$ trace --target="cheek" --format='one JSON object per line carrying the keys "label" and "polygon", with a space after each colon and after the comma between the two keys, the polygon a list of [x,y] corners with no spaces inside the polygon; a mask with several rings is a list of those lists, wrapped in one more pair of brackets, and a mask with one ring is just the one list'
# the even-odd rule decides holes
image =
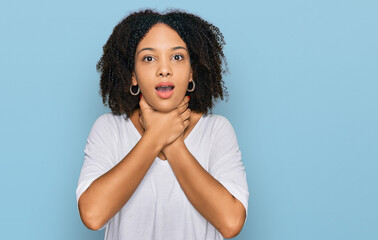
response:
{"label": "cheek", "polygon": [[176,91],[177,89],[177,91],[180,95],[184,94],[185,96],[187,89],[188,85],[188,81],[186,81],[182,83],[177,87]]}
{"label": "cheek", "polygon": [[146,69],[138,69],[136,68],[135,72],[136,76],[136,80],[140,88],[143,89],[147,88],[149,85],[149,81],[147,80],[151,79],[149,71]]}
{"label": "cheek", "polygon": [[178,68],[176,70],[174,74],[177,78],[177,80],[179,80],[181,84],[186,85],[190,82],[188,81],[191,80],[191,69],[190,65],[184,65],[186,66],[181,66]]}

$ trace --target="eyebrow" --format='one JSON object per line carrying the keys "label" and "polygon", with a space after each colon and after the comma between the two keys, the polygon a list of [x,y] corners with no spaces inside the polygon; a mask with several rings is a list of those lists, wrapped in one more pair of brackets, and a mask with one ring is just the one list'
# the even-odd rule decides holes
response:
{"label": "eyebrow", "polygon": [[[145,50],[156,51],[156,49],[152,48],[142,48],[142,49],[138,51],[137,55],[138,57],[139,53]],[[183,49],[187,51],[188,53],[188,51],[185,47],[179,46],[171,48],[171,50]]]}

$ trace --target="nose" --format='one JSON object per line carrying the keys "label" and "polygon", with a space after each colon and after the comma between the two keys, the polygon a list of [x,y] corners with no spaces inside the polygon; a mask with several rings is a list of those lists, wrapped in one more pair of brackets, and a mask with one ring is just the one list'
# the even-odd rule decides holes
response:
{"label": "nose", "polygon": [[172,71],[169,61],[160,61],[158,66],[157,73],[156,71],[157,75],[157,76],[168,77],[168,76],[172,76]]}

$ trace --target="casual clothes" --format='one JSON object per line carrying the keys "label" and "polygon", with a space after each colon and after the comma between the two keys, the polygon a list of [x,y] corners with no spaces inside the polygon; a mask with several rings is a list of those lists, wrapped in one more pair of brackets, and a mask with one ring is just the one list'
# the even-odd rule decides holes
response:
{"label": "casual clothes", "polygon": [[[191,240],[196,239],[209,239],[213,240],[224,239],[221,235],[192,205],[181,188],[168,161],[156,157],[149,170],[132,196],[119,212],[105,224],[102,228],[106,227],[105,240],[142,239],[154,240],[185,239]],[[245,169],[241,161],[241,155],[234,130],[227,119],[219,115],[208,114],[202,116],[184,141],[188,149],[201,165],[208,172],[216,179],[236,198],[243,204],[247,212],[249,195],[246,177]],[[119,116],[108,113],[99,117],[94,124],[87,140],[84,161],[80,175],[76,194],[77,202],[81,195],[90,185],[96,179],[112,168],[127,155],[137,142],[142,138],[130,119],[125,120],[125,116]]]}

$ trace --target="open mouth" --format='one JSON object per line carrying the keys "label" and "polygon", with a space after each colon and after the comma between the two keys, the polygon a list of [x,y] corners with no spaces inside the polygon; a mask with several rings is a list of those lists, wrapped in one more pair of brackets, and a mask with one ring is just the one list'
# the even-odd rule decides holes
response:
{"label": "open mouth", "polygon": [[174,86],[167,86],[163,85],[163,86],[156,87],[155,89],[158,91],[162,92],[166,92],[170,91],[174,89]]}
{"label": "open mouth", "polygon": [[156,91],[156,94],[161,98],[165,99],[169,98],[173,95],[174,89],[174,84],[170,82],[161,82],[155,87]]}

